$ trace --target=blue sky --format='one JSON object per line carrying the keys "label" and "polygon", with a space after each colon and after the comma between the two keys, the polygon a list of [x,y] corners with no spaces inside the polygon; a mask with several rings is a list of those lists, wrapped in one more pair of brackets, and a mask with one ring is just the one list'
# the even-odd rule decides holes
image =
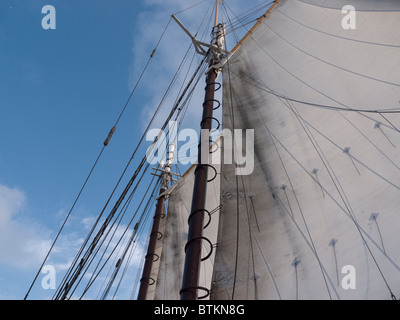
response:
{"label": "blue sky", "polygon": [[[172,14],[199,2],[179,0],[110,1],[106,0],[31,1],[0,0],[0,9],[0,238],[0,299],[22,299],[97,156],[110,129],[114,124],[138,76]],[[123,169],[148,120],[158,103],[190,42],[186,35],[172,22],[142,82],[118,125],[117,130],[76,207],[50,261],[61,273],[72,258]],[[206,10],[210,1],[205,2],[180,14],[179,18],[192,30],[200,23],[201,17],[198,12]],[[40,11],[45,4],[56,8],[56,30],[44,30],[40,24],[44,15]],[[55,291],[41,289],[40,276],[30,298],[45,299],[50,298]],[[197,130],[201,108],[192,108],[187,115],[187,123]],[[233,9],[245,6],[247,10],[262,1],[245,1],[233,0],[228,2]],[[172,105],[175,95],[167,99],[166,105]],[[202,89],[194,96],[201,100],[203,93]],[[168,107],[160,113],[166,115]],[[130,298],[128,293],[122,298]]]}

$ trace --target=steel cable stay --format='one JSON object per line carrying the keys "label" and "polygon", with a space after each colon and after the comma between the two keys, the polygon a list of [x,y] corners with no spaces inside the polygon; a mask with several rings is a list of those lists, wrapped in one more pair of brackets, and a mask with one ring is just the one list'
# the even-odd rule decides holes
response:
{"label": "steel cable stay", "polygon": [[235,22],[235,19],[239,21],[243,21],[253,15],[254,15],[259,12],[265,13],[265,9],[277,1],[275,0],[266,0],[255,6],[243,12],[238,15],[236,15],[233,11],[228,5],[225,0],[222,0],[222,5],[227,7],[233,14],[236,18],[231,20]]}
{"label": "steel cable stay", "polygon": [[[107,227],[118,208],[122,202],[128,191],[133,184],[134,179],[135,180],[139,173],[147,158],[143,158],[141,163],[135,172],[135,173],[122,193],[114,207],[100,229],[98,233],[95,237],[81,261],[80,265],[78,269],[78,275],[82,270],[83,264],[87,261],[89,257],[93,252],[94,248],[100,239]],[[75,260],[76,261],[78,260],[84,247],[86,243],[82,247]],[[62,283],[66,283],[66,279],[70,276],[71,272],[69,272],[65,278]],[[76,272],[72,277],[74,278],[77,276]],[[72,267],[76,264],[74,264],[70,267]],[[145,171],[144,171],[142,175],[143,176]],[[97,220],[96,223],[97,225]]]}
{"label": "steel cable stay", "polygon": [[[112,196],[113,195],[111,195],[107,203],[104,207],[103,210],[100,215],[97,219],[90,232],[77,255],[73,263],[72,263],[68,272],[64,277],[64,278],[61,283],[67,284],[66,283],[66,279],[70,276],[74,266],[75,266],[85,247],[89,240],[91,235],[94,231],[96,226],[100,219],[100,218],[108,204]],[[124,196],[121,195],[119,199],[111,212],[109,216],[105,221],[106,224],[108,224],[110,220],[110,216],[114,215],[116,210],[117,210],[120,203],[121,203]],[[104,233],[105,229],[105,225],[104,223],[102,229],[100,229],[97,235],[97,242],[99,239],[99,234],[100,234]],[[131,179],[130,183],[134,183],[133,182],[138,173],[136,170],[134,175]],[[85,260],[88,257],[82,259],[80,264],[82,264]],[[88,251],[93,251],[94,247]],[[144,162],[145,161],[142,161],[142,166]],[[120,179],[121,181],[122,177],[121,175]],[[92,242],[92,246],[93,244],[95,242]],[[116,188],[117,187],[115,187],[114,192]],[[138,167],[141,168],[141,166]]]}
{"label": "steel cable stay", "polygon": [[[145,174],[147,170],[147,167],[142,173],[140,180],[138,181],[125,202],[119,213],[115,218],[113,222],[110,226],[108,231],[104,234],[103,238],[104,238],[96,252],[95,255],[97,254],[100,248],[112,230],[114,229],[114,230],[112,235],[113,236],[109,237],[108,243],[105,249],[101,258],[103,257],[108,247],[111,243],[116,232],[121,224],[123,218],[131,202],[139,184],[141,180]],[[137,213],[137,209],[134,213],[128,226],[131,224]],[[119,218],[119,220],[117,224],[114,228],[114,225]],[[96,269],[92,272],[96,272],[96,270],[98,266],[96,266]],[[139,204],[138,207],[139,209],[141,204]],[[146,195],[145,193],[144,198]],[[91,280],[90,278],[89,283]]]}
{"label": "steel cable stay", "polygon": [[[121,245],[116,253],[113,258],[113,261],[110,261],[109,264],[107,274],[106,273],[103,277],[103,280],[99,290],[98,289],[97,294],[95,300],[99,300],[102,293],[104,289],[107,285],[108,280],[110,277],[114,269],[117,264],[117,260],[118,256],[120,256],[122,249],[123,251],[123,246]],[[88,286],[88,284],[87,284],[85,290]],[[82,299],[82,296],[79,298]],[[125,241],[128,242],[129,240]]]}
{"label": "steel cable stay", "polygon": [[[192,83],[196,74],[197,73],[195,73],[190,81],[189,85],[185,88],[184,92],[185,92],[189,89],[190,85],[190,83]],[[194,86],[190,91],[190,93],[186,100],[185,100],[184,104],[190,99],[194,89]],[[203,64],[204,60],[203,58],[203,60],[200,64],[196,72],[198,72],[199,69],[202,64]],[[167,121],[169,121],[171,117],[171,116],[167,118]],[[181,98],[177,100],[178,102],[182,99]],[[181,108],[178,110],[180,111],[183,109]],[[179,126],[181,123],[182,122],[179,122]],[[196,83],[196,85],[198,81],[197,79]],[[187,108],[183,108],[186,110],[187,110]],[[178,118],[178,117],[179,116],[175,117]]]}

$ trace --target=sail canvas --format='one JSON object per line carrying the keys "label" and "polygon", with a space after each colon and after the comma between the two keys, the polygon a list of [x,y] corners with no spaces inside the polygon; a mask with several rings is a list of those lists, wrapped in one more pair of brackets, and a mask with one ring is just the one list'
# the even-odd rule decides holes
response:
{"label": "sail canvas", "polygon": [[255,129],[255,169],[251,175],[236,176],[233,165],[223,165],[221,171],[221,217],[212,291],[213,299],[389,299],[398,295],[400,253],[397,242],[400,232],[400,181],[399,177],[400,153],[399,116],[387,110],[399,108],[400,102],[400,54],[400,4],[396,1],[353,1],[356,9],[356,29],[344,29],[342,23],[346,15],[341,9],[350,1],[286,1],[280,2],[237,51],[223,68],[224,87],[223,128]]}

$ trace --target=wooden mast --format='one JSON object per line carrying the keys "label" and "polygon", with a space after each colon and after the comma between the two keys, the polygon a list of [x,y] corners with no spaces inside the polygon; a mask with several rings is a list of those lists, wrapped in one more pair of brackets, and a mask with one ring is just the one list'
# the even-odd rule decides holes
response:
{"label": "wooden mast", "polygon": [[[202,135],[198,153],[198,163],[195,172],[195,177],[192,201],[191,212],[189,218],[188,240],[185,247],[185,262],[182,283],[182,287],[180,291],[180,296],[181,300],[196,300],[198,297],[198,289],[208,290],[199,286],[200,267],[203,235],[203,224],[206,199],[208,172],[209,163],[204,163],[204,158],[208,159],[209,141],[209,135],[211,128],[211,124],[213,117],[215,84],[217,73],[213,66],[215,64],[213,57],[209,64],[210,69],[207,74],[206,81],[205,96],[203,106],[203,112],[201,124]],[[219,1],[216,1],[214,28],[218,25],[218,13]],[[208,153],[202,156],[202,150]]]}
{"label": "wooden mast", "polygon": [[171,171],[172,160],[174,153],[174,149],[175,147],[172,143],[169,147],[169,149],[166,166],[161,176],[162,182],[156,207],[156,210],[153,219],[153,223],[150,235],[150,238],[147,253],[145,257],[145,261],[141,279],[140,280],[140,285],[137,300],[146,300],[149,286],[155,283],[156,279],[151,278],[151,273],[153,265],[153,262],[160,258],[155,254],[157,242],[161,239],[159,238],[161,221],[165,216],[164,209],[166,198],[165,192],[168,188],[171,177]]}
{"label": "wooden mast", "polygon": [[218,24],[218,20],[219,4],[219,0],[216,0],[216,6],[215,13],[214,26],[217,26]]}

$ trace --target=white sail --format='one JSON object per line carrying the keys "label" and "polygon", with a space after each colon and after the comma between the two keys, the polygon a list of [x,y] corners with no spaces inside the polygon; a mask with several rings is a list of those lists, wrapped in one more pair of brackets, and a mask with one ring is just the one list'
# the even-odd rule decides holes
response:
{"label": "white sail", "polygon": [[[179,300],[182,280],[185,257],[185,253],[184,248],[187,241],[188,219],[190,212],[193,193],[195,166],[192,166],[173,188],[169,196],[165,230],[162,245],[162,250],[157,279],[154,289],[154,300]],[[220,193],[220,164],[213,165],[216,171],[209,169],[209,180],[213,180],[207,184],[207,199],[206,210],[210,213],[210,217],[206,214],[204,220],[205,226],[204,235],[210,242],[203,241],[203,257],[210,255],[201,265],[200,278],[199,286],[210,289],[211,285],[215,253],[215,248],[211,249],[210,244],[214,246],[217,240],[217,234],[219,219]],[[214,145],[214,156],[218,156],[220,150]],[[206,296],[208,292],[199,292],[199,296]],[[148,295],[148,299],[152,299],[151,295]]]}
{"label": "white sail", "polygon": [[[255,166],[252,175],[236,176],[234,165],[223,165],[221,171],[221,206],[218,242],[211,295],[213,299],[388,299],[400,296],[400,133],[400,114],[387,112],[400,107],[400,2],[393,0],[325,0],[282,0],[247,39],[224,67],[223,128],[255,129]],[[342,12],[346,5],[352,5],[357,11],[349,11],[349,6]]]}

